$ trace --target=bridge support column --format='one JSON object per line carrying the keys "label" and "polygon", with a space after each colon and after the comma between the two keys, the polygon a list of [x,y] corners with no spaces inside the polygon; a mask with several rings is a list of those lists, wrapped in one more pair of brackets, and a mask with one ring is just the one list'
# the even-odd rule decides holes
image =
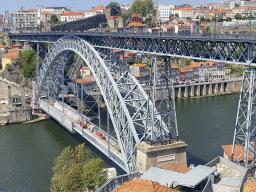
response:
{"label": "bridge support column", "polygon": [[140,171],[145,172],[151,167],[162,167],[162,166],[167,164],[174,165],[177,163],[183,163],[187,164],[186,151],[187,146],[188,146],[185,142],[181,141],[179,141],[169,144],[165,144],[157,143],[159,144],[150,145],[145,142],[142,142],[136,145],[137,149],[136,171]]}
{"label": "bridge support column", "polygon": [[203,91],[202,95],[206,95],[206,84],[204,84],[203,87]]}
{"label": "bridge support column", "polygon": [[200,85],[197,86],[197,91],[196,96],[200,96]]}
{"label": "bridge support column", "polygon": [[218,83],[216,83],[215,86],[215,91],[214,92],[215,94],[218,93]]}
{"label": "bridge support column", "polygon": [[178,92],[178,98],[181,98],[182,97],[181,88],[182,87],[179,87]]}
{"label": "bridge support column", "polygon": [[196,87],[192,86],[191,87],[190,97],[194,97],[195,95],[194,94],[194,90],[195,88]]}
{"label": "bridge support column", "polygon": [[184,97],[186,97],[187,99],[188,95],[188,87],[185,87],[185,90]]}
{"label": "bridge support column", "polygon": [[224,91],[224,83],[221,83],[221,87],[220,92],[223,93]]}
{"label": "bridge support column", "polygon": [[213,84],[209,84],[209,90],[208,94],[212,95],[213,94],[212,85]]}

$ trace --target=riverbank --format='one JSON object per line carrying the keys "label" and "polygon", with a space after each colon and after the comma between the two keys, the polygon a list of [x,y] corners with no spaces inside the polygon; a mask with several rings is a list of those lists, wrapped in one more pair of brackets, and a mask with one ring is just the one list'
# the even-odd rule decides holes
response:
{"label": "riverbank", "polygon": [[51,118],[46,114],[42,114],[36,113],[34,114],[33,115],[33,119],[29,121],[21,122],[24,123],[31,123],[43,121]]}

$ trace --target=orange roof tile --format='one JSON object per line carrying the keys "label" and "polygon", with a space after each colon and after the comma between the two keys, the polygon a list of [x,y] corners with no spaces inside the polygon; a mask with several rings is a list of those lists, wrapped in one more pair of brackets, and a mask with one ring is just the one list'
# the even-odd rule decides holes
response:
{"label": "orange roof tile", "polygon": [[190,167],[189,169],[185,163],[178,163],[175,165],[165,165],[161,168],[163,169],[167,169],[168,170],[177,172],[182,173],[186,173],[192,169]]}
{"label": "orange roof tile", "polygon": [[159,183],[151,181],[152,180],[146,180],[138,178],[135,178],[131,180],[124,183],[113,190],[111,191],[114,192],[140,192],[144,191],[153,192],[178,192],[177,190],[170,188],[167,187],[159,184]]}
{"label": "orange roof tile", "polygon": [[14,60],[16,60],[18,57],[18,53],[7,53],[9,54],[5,54],[3,58],[8,58]]}
{"label": "orange roof tile", "polygon": [[255,181],[249,180],[251,181],[247,181],[245,184],[243,192],[255,192],[256,190],[256,181]]}
{"label": "orange roof tile", "polygon": [[100,6],[96,6],[96,7],[92,9],[97,10],[102,10],[107,8],[101,5],[98,5]]}
{"label": "orange roof tile", "polygon": [[43,14],[47,15],[46,14],[50,15],[54,13],[50,12],[45,12],[47,11],[41,13]]}
{"label": "orange roof tile", "polygon": [[7,48],[7,46],[5,46],[2,44],[0,44],[0,48]]}
{"label": "orange roof tile", "polygon": [[119,53],[123,51],[122,50],[118,50],[115,49],[111,50],[115,53]]}
{"label": "orange roof tile", "polygon": [[62,16],[69,16],[78,15],[82,15],[83,17],[84,13],[85,12],[80,12],[68,11],[70,12],[66,12],[62,13]]}
{"label": "orange roof tile", "polygon": [[175,65],[171,65],[171,68],[178,68],[179,70],[179,67]]}
{"label": "orange roof tile", "polygon": [[99,12],[101,11],[93,10],[89,10],[87,11],[85,12]]}
{"label": "orange roof tile", "polygon": [[[237,144],[235,144],[234,155],[234,159],[238,158],[238,160],[244,160],[244,154],[242,154],[244,150],[244,146],[240,146]],[[231,157],[233,145],[222,145],[222,147],[228,156]],[[251,161],[253,160],[253,158],[249,153],[248,155],[248,160]]]}
{"label": "orange roof tile", "polygon": [[141,76],[134,74],[132,74],[135,78],[140,77],[141,77]]}
{"label": "orange roof tile", "polygon": [[133,54],[137,54],[134,52],[131,51],[127,52],[128,55]]}
{"label": "orange roof tile", "polygon": [[129,66],[138,67],[144,67],[148,65],[146,64],[134,64]]}
{"label": "orange roof tile", "polygon": [[190,72],[194,71],[190,68],[184,68],[180,69],[180,72]]}
{"label": "orange roof tile", "polygon": [[[87,79],[83,79],[83,83],[86,83],[93,82],[93,80]],[[82,79],[77,79],[77,83],[80,84],[82,83]]]}
{"label": "orange roof tile", "polygon": [[26,11],[31,11],[34,12],[39,10],[37,9],[29,9]]}

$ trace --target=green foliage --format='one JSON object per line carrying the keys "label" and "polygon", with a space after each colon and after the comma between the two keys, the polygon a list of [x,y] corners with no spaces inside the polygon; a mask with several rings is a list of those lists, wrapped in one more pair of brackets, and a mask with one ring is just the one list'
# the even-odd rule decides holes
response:
{"label": "green foliage", "polygon": [[237,13],[238,14],[235,14],[234,18],[238,20],[241,20],[242,17],[241,14]]}
{"label": "green foliage", "polygon": [[208,32],[210,32],[210,27],[208,25],[206,28],[206,32],[210,33]]}
{"label": "green foliage", "polygon": [[[57,192],[61,191],[70,192],[83,191],[86,187],[94,190],[93,186],[99,186],[105,182],[106,178],[106,174],[103,170],[103,164],[102,160],[98,159],[93,159],[89,150],[85,148],[85,144],[81,144],[76,146],[74,150],[69,146],[64,149],[60,156],[55,159],[53,170],[53,176],[51,180],[51,186],[50,188],[51,192]],[[91,176],[88,176],[87,173],[93,173]]]}
{"label": "green foliage", "polygon": [[177,17],[179,17],[179,14],[177,13],[174,15]]}
{"label": "green foliage", "polygon": [[211,20],[213,23],[215,20],[215,16],[213,16]]}
{"label": "green foliage", "polygon": [[109,6],[108,4],[106,8],[111,9],[111,16],[117,16],[121,15],[121,11],[120,6],[118,3],[114,2],[110,2]]}
{"label": "green foliage", "polygon": [[246,20],[248,18],[246,16],[242,16],[242,20]]}
{"label": "green foliage", "polygon": [[187,20],[190,21],[192,20],[191,17],[187,17]]}
{"label": "green foliage", "polygon": [[154,22],[154,18],[151,16],[150,16],[146,18],[144,24],[146,24],[148,26],[152,27],[156,27],[156,23]]}
{"label": "green foliage", "polygon": [[230,64],[229,65],[231,69],[231,73],[238,74],[243,74],[243,70],[242,66],[238,65],[234,65]]}
{"label": "green foliage", "polygon": [[7,71],[11,71],[11,66],[8,62],[8,64],[6,64],[5,69],[6,67]]}
{"label": "green foliage", "polygon": [[206,22],[210,22],[210,18],[206,18],[205,21]]}
{"label": "green foliage", "polygon": [[19,52],[19,55],[23,63],[23,68],[22,68],[24,76],[29,77],[34,77],[36,74],[36,60],[37,60],[36,56],[36,52],[33,50],[25,50],[27,51]]}
{"label": "green foliage", "polygon": [[191,64],[192,59],[191,61],[191,59],[186,59],[185,62],[186,66]]}
{"label": "green foliage", "polygon": [[201,22],[204,22],[205,20],[204,16],[203,18],[202,16],[200,19]]}
{"label": "green foliage", "polygon": [[197,16],[196,19],[199,19],[199,16]]}
{"label": "green foliage", "polygon": [[52,16],[51,14],[50,22],[55,24],[59,23],[59,21],[56,15],[54,13]]}
{"label": "green foliage", "polygon": [[136,0],[132,3],[131,10],[131,14],[139,14],[143,16],[144,17],[145,17],[149,14],[153,14],[153,16],[155,12],[154,9],[154,4],[152,0]]}
{"label": "green foliage", "polygon": [[222,16],[218,16],[217,22],[222,22],[223,21],[223,17]]}
{"label": "green foliage", "polygon": [[226,20],[228,22],[232,21],[231,17],[227,17]]}
{"label": "green foliage", "polygon": [[90,190],[94,190],[99,187],[102,186],[107,179],[107,171],[103,171],[103,161],[100,159],[92,159],[84,166],[83,171],[82,179],[84,186]]}

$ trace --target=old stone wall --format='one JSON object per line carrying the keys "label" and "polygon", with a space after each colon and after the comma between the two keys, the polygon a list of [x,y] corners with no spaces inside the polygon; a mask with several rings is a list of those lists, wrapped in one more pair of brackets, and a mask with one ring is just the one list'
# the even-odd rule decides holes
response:
{"label": "old stone wall", "polygon": [[32,109],[18,109],[14,110],[11,110],[7,112],[8,116],[8,123],[12,123],[21,122],[28,121],[32,119]]}

